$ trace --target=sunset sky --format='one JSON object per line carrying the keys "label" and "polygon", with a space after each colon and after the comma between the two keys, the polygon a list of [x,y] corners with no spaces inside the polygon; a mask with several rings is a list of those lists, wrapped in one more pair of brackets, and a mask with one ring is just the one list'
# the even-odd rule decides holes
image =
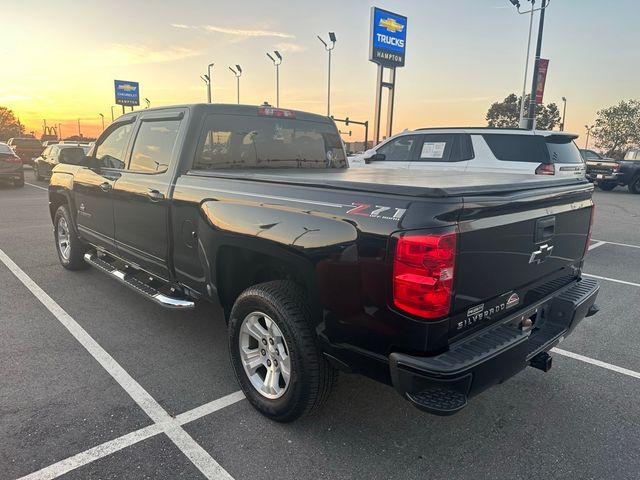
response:
{"label": "sunset sky", "polygon": [[[215,102],[236,103],[236,83],[228,65],[242,65],[241,103],[275,103],[275,69],[264,53],[276,49],[284,55],[281,71],[281,106],[325,114],[326,108],[327,54],[315,35],[336,31],[337,41],[333,56],[332,115],[373,121],[376,66],[368,61],[369,1],[352,0],[294,1],[198,1],[194,0],[141,2],[115,0],[87,2],[60,0],[53,2],[31,0],[13,3],[0,32],[0,105],[13,109],[29,130],[41,135],[43,118],[50,125],[61,123],[64,137],[77,133],[77,118],[86,137],[101,132],[99,112],[109,123],[114,102],[113,79],[140,81],[141,97],[148,97],[154,106],[207,101],[205,84],[199,77],[213,61],[213,98]],[[508,0],[379,0],[374,5],[408,16],[406,67],[398,70],[394,132],[416,127],[486,125],[484,118],[490,103],[522,89],[528,22],[528,16],[518,14]],[[640,63],[638,59],[640,5],[637,0],[552,0],[547,12],[542,56],[550,60],[544,101],[561,104],[561,96],[567,96],[567,130],[583,134],[585,124],[594,121],[596,111],[624,99],[640,98]],[[362,139],[362,131],[353,126],[353,139]]]}

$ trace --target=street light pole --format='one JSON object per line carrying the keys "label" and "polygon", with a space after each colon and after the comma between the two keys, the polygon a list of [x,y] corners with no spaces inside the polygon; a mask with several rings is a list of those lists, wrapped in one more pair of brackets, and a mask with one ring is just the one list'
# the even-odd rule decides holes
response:
{"label": "street light pole", "polygon": [[276,107],[279,107],[279,67],[282,62],[282,58],[281,54],[277,51],[273,51],[278,60],[274,59],[274,58],[271,54],[267,52],[266,55],[271,59],[273,63],[276,68]]}
{"label": "street light pole", "polygon": [[591,132],[594,127],[593,125],[590,126],[586,125],[585,126],[587,133],[585,145],[585,150],[588,149],[589,139]]}
{"label": "street light pole", "polygon": [[110,107],[111,111],[111,120],[112,118],[111,122],[115,121],[114,120],[114,112],[113,110],[114,106],[112,106]]}
{"label": "street light pole", "polygon": [[80,124],[80,120],[79,117],[77,121],[78,127],[78,135],[79,137],[83,136],[81,134]]}
{"label": "street light pole", "polygon": [[540,14],[536,51],[533,78],[530,97],[529,100],[529,105],[527,127],[530,131],[535,128],[536,108],[536,97],[538,82],[540,60],[543,34],[545,12],[547,4],[547,0],[542,0],[542,4]]}
{"label": "street light pole", "polygon": [[[523,12],[520,11],[520,0],[509,0],[517,9],[519,14],[531,13],[530,21],[528,47],[527,45],[527,58],[525,66],[525,79],[521,98],[520,113],[520,128],[534,129],[535,125],[536,96],[539,71],[539,66],[541,51],[545,9],[549,4],[551,0],[542,0],[542,6],[536,10],[534,7],[535,0],[529,0],[532,4],[531,10]],[[529,99],[529,108],[527,118],[524,117],[524,103],[526,84],[526,78],[528,71],[528,60],[529,56],[533,14],[536,11],[540,11],[540,17],[535,58],[533,78],[532,83],[532,88]]]}
{"label": "street light pole", "polygon": [[211,69],[214,65],[214,63],[210,63],[207,67],[207,83],[208,99],[208,103],[212,103],[212,94],[211,77],[212,79],[211,73]]}
{"label": "street light pole", "polygon": [[232,71],[236,78],[237,82],[237,103],[240,104],[240,92],[239,94],[240,88],[240,77],[242,74],[242,69],[240,65],[236,64],[236,67],[235,71],[232,67],[228,67],[230,71]]}
{"label": "street light pole", "polygon": [[327,99],[327,116],[330,116],[330,99],[331,77],[331,57],[332,51],[335,47],[336,37],[334,32],[329,32],[329,38],[331,43],[331,47],[318,35],[317,37],[324,46],[326,51],[328,52],[328,76]]}
{"label": "street light pole", "polygon": [[147,109],[150,108],[150,104],[151,104],[150,100],[148,98],[144,98],[144,100],[147,105],[146,107]]}
{"label": "street light pole", "polygon": [[97,114],[101,117],[102,127],[102,128],[103,133],[105,128],[104,123],[104,115],[101,113]]}
{"label": "street light pole", "polygon": [[530,17],[528,39],[526,55],[525,64],[525,68],[523,84],[520,106],[519,124],[522,127],[524,115],[524,109],[526,90],[526,86],[528,74],[529,59],[530,51],[532,29],[534,14],[534,6],[535,0],[531,0],[532,6],[530,13]]}
{"label": "street light pole", "polygon": [[566,97],[563,96],[562,98],[563,104],[563,109],[562,120],[560,126],[560,131],[564,131],[565,125],[566,106],[567,102]]}

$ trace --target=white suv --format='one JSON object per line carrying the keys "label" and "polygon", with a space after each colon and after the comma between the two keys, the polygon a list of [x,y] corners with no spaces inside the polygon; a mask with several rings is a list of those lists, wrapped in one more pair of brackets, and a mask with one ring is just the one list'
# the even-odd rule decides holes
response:
{"label": "white suv", "polygon": [[348,159],[351,167],[384,168],[398,168],[416,170],[450,170],[504,173],[516,173],[545,175],[582,176],[586,174],[585,163],[574,141],[578,135],[562,132],[526,130],[518,129],[469,128],[434,128],[403,132],[389,138],[372,149]]}

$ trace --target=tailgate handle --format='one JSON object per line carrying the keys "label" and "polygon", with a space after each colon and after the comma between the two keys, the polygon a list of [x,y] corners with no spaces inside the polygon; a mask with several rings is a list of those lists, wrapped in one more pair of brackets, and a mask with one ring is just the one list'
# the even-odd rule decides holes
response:
{"label": "tailgate handle", "polygon": [[550,239],[554,236],[555,232],[555,216],[539,219],[536,221],[535,236],[534,242],[537,243],[546,241]]}

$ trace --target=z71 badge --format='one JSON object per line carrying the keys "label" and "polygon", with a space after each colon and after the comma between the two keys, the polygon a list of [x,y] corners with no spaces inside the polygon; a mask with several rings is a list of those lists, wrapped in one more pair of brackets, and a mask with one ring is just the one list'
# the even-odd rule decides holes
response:
{"label": "z71 badge", "polygon": [[352,203],[353,207],[345,213],[365,216],[373,218],[378,218],[390,220],[400,220],[406,212],[407,209],[384,206],[374,205],[359,203]]}

